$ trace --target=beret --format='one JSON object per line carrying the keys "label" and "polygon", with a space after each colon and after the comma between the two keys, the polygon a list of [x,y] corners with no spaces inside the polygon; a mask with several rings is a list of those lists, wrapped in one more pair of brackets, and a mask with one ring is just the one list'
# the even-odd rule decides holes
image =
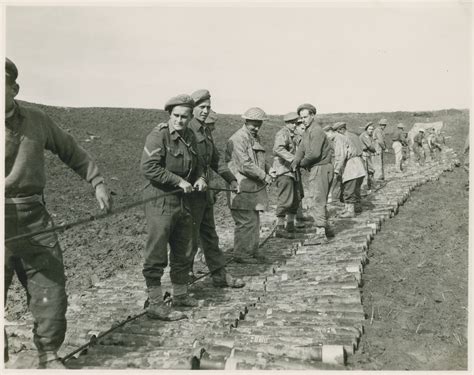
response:
{"label": "beret", "polygon": [[5,63],[5,72],[12,80],[16,80],[18,76],[18,70],[15,64],[8,58],[6,58]]}
{"label": "beret", "polygon": [[214,124],[218,120],[217,113],[211,110],[206,120],[205,121],[206,124]]}
{"label": "beret", "polygon": [[372,123],[374,122],[370,121],[365,125],[364,129],[367,130],[368,127],[374,124]]}
{"label": "beret", "polygon": [[336,122],[332,127],[333,130],[336,131],[339,129],[343,128],[343,127],[345,128],[346,127],[346,123],[344,122]]}
{"label": "beret", "polygon": [[380,125],[387,125],[387,123],[388,123],[386,119],[382,119],[377,123]]}
{"label": "beret", "polygon": [[292,112],[285,114],[283,117],[284,122],[291,122],[297,120],[298,120],[299,117],[297,113],[295,112]]}
{"label": "beret", "polygon": [[211,96],[209,91],[205,89],[200,89],[202,90],[198,90],[192,93],[191,96],[195,103],[195,105],[197,105],[201,102],[207,100],[208,100],[212,97]]}
{"label": "beret", "polygon": [[242,115],[242,119],[253,120],[262,121],[267,120],[266,114],[261,108],[257,107],[253,107],[249,109]]}
{"label": "beret", "polygon": [[166,102],[165,107],[164,106],[165,111],[170,111],[176,106],[183,106],[191,108],[195,107],[195,103],[191,96],[190,96],[186,94],[181,94],[171,98]]}
{"label": "beret", "polygon": [[331,124],[329,124],[323,127],[324,132],[325,131],[329,131],[334,129],[333,128]]}
{"label": "beret", "polygon": [[403,123],[399,123],[398,125],[397,123],[397,128],[402,128],[402,130],[405,126],[404,127]]}
{"label": "beret", "polygon": [[304,109],[306,109],[314,113],[315,114],[317,113],[316,109],[312,104],[308,103],[304,103],[299,106],[298,105],[297,112],[299,116],[300,111]]}

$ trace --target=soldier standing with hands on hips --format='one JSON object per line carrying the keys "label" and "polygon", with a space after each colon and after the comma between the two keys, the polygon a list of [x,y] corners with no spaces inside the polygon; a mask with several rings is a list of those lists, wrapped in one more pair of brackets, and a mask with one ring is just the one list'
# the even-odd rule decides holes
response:
{"label": "soldier standing with hands on hips", "polygon": [[173,306],[194,307],[198,305],[197,301],[188,294],[189,268],[192,259],[193,239],[193,220],[191,208],[192,191],[205,191],[207,186],[204,167],[196,152],[197,148],[194,132],[187,127],[193,116],[194,101],[189,95],[183,94],[172,98],[165,105],[165,109],[170,115],[168,122],[157,125],[147,137],[141,159],[141,170],[148,182],[144,192],[144,199],[157,198],[145,204],[145,214],[147,223],[148,237],[144,253],[143,273],[147,288],[149,305],[146,313],[151,319],[168,320],[177,320],[185,317],[181,312],[171,310],[164,302],[161,284],[161,278],[168,263],[168,243],[170,248],[170,274],[173,290]]}
{"label": "soldier standing with hands on hips", "polygon": [[[57,155],[66,164],[93,187],[101,209],[111,210],[111,200],[103,179],[96,164],[85,150],[77,144],[73,137],[60,128],[52,119],[39,109],[14,100],[20,90],[17,82],[18,70],[14,63],[7,58],[5,64],[5,239],[50,228],[54,225],[44,203],[43,194],[46,180],[44,150],[48,150]],[[26,291],[28,304],[34,320],[33,339],[39,355],[39,368],[65,369],[57,353],[65,338],[67,299],[65,288],[65,278],[62,252],[56,233],[50,232],[11,242],[5,243],[4,286],[4,303],[6,303],[7,293],[15,272]],[[4,360],[8,362],[8,347],[6,333],[5,334]]]}

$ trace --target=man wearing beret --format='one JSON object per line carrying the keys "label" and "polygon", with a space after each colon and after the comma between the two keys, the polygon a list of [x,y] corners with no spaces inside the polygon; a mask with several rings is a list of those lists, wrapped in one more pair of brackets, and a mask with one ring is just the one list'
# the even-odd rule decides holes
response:
{"label": "man wearing beret", "polygon": [[345,122],[337,122],[333,128],[341,135],[335,138],[335,160],[334,173],[341,176],[343,185],[343,190],[345,210],[339,217],[351,218],[355,217],[356,205],[357,211],[361,211],[360,205],[361,199],[360,193],[362,182],[366,174],[362,158],[362,143],[357,135],[347,131]]}
{"label": "man wearing beret", "polygon": [[315,121],[316,109],[312,104],[306,103],[301,105],[297,108],[297,112],[304,122],[306,129],[301,143],[297,150],[295,158],[292,164],[293,169],[300,167],[305,168],[310,171],[309,180],[309,194],[313,202],[312,213],[315,221],[316,229],[316,234],[312,240],[321,243],[327,242],[326,231],[328,215],[327,208],[327,201],[333,178],[333,166],[331,162],[332,155],[330,142],[320,125]]}
{"label": "man wearing beret", "polygon": [[376,152],[375,142],[373,138],[374,128],[373,122],[369,121],[365,126],[365,131],[360,134],[359,138],[362,143],[363,147],[363,151],[362,156],[364,164],[366,171],[366,177],[363,182],[362,187],[368,193],[372,186],[372,181],[374,173],[374,169],[372,161],[373,156]]}
{"label": "man wearing beret", "polygon": [[[240,193],[230,195],[230,207],[232,216],[235,222],[234,237],[234,260],[239,263],[259,263],[265,261],[265,256],[259,253],[260,219],[260,212],[268,209],[268,196],[265,186],[272,183],[272,177],[274,173],[266,161],[264,148],[261,143],[258,133],[263,123],[267,118],[265,112],[260,108],[254,107],[247,110],[242,116],[245,122],[243,126],[232,135],[226,145],[225,160],[230,170],[237,179]],[[241,191],[254,191],[257,193],[246,193]]]}
{"label": "man wearing beret", "polygon": [[415,135],[413,139],[413,144],[412,146],[415,157],[416,162],[419,166],[423,166],[425,162],[425,151],[423,147],[424,137],[424,133],[425,133],[424,129],[419,129],[419,133]]}
{"label": "man wearing beret", "polygon": [[[276,185],[278,193],[276,213],[277,219],[277,226],[275,236],[283,238],[294,238],[293,232],[295,232],[295,219],[301,199],[299,182],[297,179],[296,172],[291,169],[291,164],[294,160],[296,149],[295,130],[299,116],[294,112],[285,114],[283,118],[285,126],[276,133],[273,150],[274,156],[273,168],[277,174]],[[285,216],[287,220],[286,229],[285,226]]]}
{"label": "man wearing beret", "polygon": [[373,160],[374,176],[374,180],[379,181],[384,180],[384,167],[383,154],[387,148],[385,143],[384,130],[388,123],[386,119],[381,119],[378,124],[379,125],[374,131],[373,135],[375,146],[375,154],[372,159]]}
{"label": "man wearing beret", "polygon": [[[46,179],[44,150],[46,149],[57,155],[66,164],[93,187],[101,209],[110,210],[111,201],[103,179],[96,164],[85,150],[77,144],[73,137],[59,127],[52,119],[39,109],[14,100],[20,90],[17,82],[18,70],[14,63],[7,58],[5,65],[5,237],[10,238],[18,235],[50,228],[54,225],[43,200],[43,193]],[[64,340],[66,329],[66,318],[67,298],[65,290],[65,278],[62,254],[56,233],[51,232],[21,240],[5,243],[5,265],[4,303],[15,272],[26,290],[29,307],[34,319],[34,342],[39,354],[39,368],[65,368],[56,354]],[[8,348],[5,335],[5,361],[8,361]]]}
{"label": "man wearing beret", "polygon": [[[214,214],[214,199],[213,192],[194,192],[192,197],[191,204],[194,221],[193,253],[192,254],[190,272],[192,273],[193,261],[198,249],[198,243],[200,243],[205,259],[207,265],[212,274],[213,284],[217,287],[231,287],[238,288],[242,287],[246,284],[240,279],[235,278],[226,271],[224,254],[219,247],[219,239],[216,232]],[[194,116],[189,125],[189,129],[192,130],[196,139],[196,151],[198,155],[202,160],[206,176],[208,182],[211,177],[211,170],[220,175],[231,187],[231,189],[237,189],[237,182],[235,177],[230,171],[226,164],[219,161],[219,154],[214,142],[211,132],[205,122],[209,116],[211,109],[211,96],[208,90],[198,90],[191,95],[195,103],[193,111]]]}
{"label": "man wearing beret", "polygon": [[148,239],[145,247],[143,272],[148,292],[148,307],[147,314],[150,318],[164,320],[176,320],[184,317],[179,312],[170,310],[169,306],[164,304],[161,283],[161,278],[168,263],[168,243],[170,248],[170,274],[173,290],[173,306],[193,307],[198,305],[197,301],[188,295],[187,285],[189,281],[189,267],[192,258],[193,244],[193,217],[191,213],[192,190],[205,191],[207,186],[203,164],[197,154],[197,144],[193,131],[187,127],[193,116],[194,100],[188,95],[183,94],[172,98],[165,104],[165,109],[170,115],[168,122],[157,125],[147,137],[141,159],[141,170],[148,182],[145,188],[144,199],[157,198],[145,204],[145,211],[148,233]]}
{"label": "man wearing beret", "polygon": [[393,144],[392,142],[392,147],[394,151],[395,157],[395,171],[401,173],[403,170],[402,164],[403,160],[403,147],[407,145],[407,141],[405,137],[403,132],[405,127],[402,123],[398,123],[397,127],[392,136]]}

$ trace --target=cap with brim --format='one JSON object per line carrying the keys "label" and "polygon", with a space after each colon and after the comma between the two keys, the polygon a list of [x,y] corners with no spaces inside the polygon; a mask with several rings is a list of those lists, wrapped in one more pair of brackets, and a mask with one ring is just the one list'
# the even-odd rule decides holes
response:
{"label": "cap with brim", "polygon": [[342,128],[346,127],[346,123],[344,122],[338,122],[336,123],[332,126],[332,128],[335,132],[336,131]]}
{"label": "cap with brim", "polygon": [[402,129],[406,127],[401,123],[399,123],[398,125],[397,123],[397,128],[401,128]]}
{"label": "cap with brim", "polygon": [[298,114],[295,112],[292,112],[285,114],[283,117],[284,122],[296,122],[299,118]]}
{"label": "cap with brim", "polygon": [[181,94],[176,96],[169,99],[166,103],[164,109],[169,112],[176,106],[182,106],[192,108],[194,108],[195,104],[195,103],[191,96],[186,94]]}
{"label": "cap with brim", "polygon": [[209,91],[205,89],[200,89],[202,90],[198,90],[192,93],[191,96],[194,101],[196,106],[200,104],[202,102],[211,98],[210,92]]}
{"label": "cap with brim", "polygon": [[332,124],[331,126],[330,124],[325,126],[324,125],[323,130],[327,132],[328,131],[333,130]]}
{"label": "cap with brim", "polygon": [[6,58],[5,63],[5,74],[13,81],[15,81],[17,79],[18,75],[18,70],[15,64],[8,58]]}
{"label": "cap with brim", "polygon": [[419,132],[423,132],[424,134],[425,130],[423,129],[419,129]]}
{"label": "cap with brim", "polygon": [[315,114],[317,113],[315,106],[309,103],[305,103],[298,106],[297,111],[298,116],[300,112],[304,109],[306,109]]}
{"label": "cap with brim", "polygon": [[366,131],[368,127],[374,124],[373,123],[371,120],[370,122],[368,122],[365,126],[364,128]]}
{"label": "cap with brim", "polygon": [[380,125],[387,125],[388,123],[386,119],[382,119],[377,123]]}
{"label": "cap with brim", "polygon": [[261,121],[267,120],[266,114],[261,108],[257,107],[253,107],[249,109],[241,116],[244,119],[248,120]]}

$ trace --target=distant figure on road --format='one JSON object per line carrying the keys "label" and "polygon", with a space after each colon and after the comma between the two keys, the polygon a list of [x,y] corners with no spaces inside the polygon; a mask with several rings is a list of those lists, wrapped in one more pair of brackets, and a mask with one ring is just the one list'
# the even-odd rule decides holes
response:
{"label": "distant figure on road", "polygon": [[[47,229],[55,226],[46,208],[43,196],[46,179],[44,149],[48,150],[55,154],[66,164],[93,187],[101,209],[111,210],[111,201],[103,179],[96,164],[85,150],[79,146],[72,136],[63,130],[46,114],[34,106],[27,106],[15,100],[19,92],[19,86],[17,82],[18,70],[14,63],[7,58],[5,64],[5,204],[4,208],[5,234],[6,239],[20,235]],[[4,303],[6,303],[7,293],[15,272],[27,293],[27,301],[34,320],[33,339],[39,355],[39,368],[66,369],[56,354],[65,339],[67,299],[65,288],[65,278],[62,252],[55,232],[50,232],[24,239],[5,243],[4,286]],[[4,360],[8,362],[8,344],[5,332]]]}
{"label": "distant figure on road", "polygon": [[300,167],[305,168],[310,171],[308,194],[313,203],[312,212],[316,227],[316,234],[312,240],[316,242],[327,243],[327,237],[326,228],[328,224],[327,200],[333,179],[333,166],[331,162],[332,155],[330,142],[320,125],[315,122],[316,109],[312,104],[307,103],[300,105],[297,109],[297,113],[302,119],[306,129],[301,143],[297,150],[295,159],[292,165],[293,169]]}
{"label": "distant figure on road", "polygon": [[395,166],[396,172],[402,173],[403,169],[402,162],[403,164],[403,147],[407,147],[407,141],[404,135],[404,130],[405,126],[401,123],[397,124],[397,128],[393,134],[392,139],[393,140],[392,147],[394,151],[395,157]]}
{"label": "distant figure on road", "polygon": [[341,180],[343,184],[343,192],[345,207],[345,211],[338,217],[349,218],[355,217],[355,212],[361,212],[361,186],[366,173],[362,158],[362,143],[357,135],[347,130],[345,121],[334,124],[333,129],[340,134],[335,139],[335,155],[334,172],[336,176],[341,176]]}
{"label": "distant figure on road", "polygon": [[265,112],[256,106],[247,110],[242,116],[245,124],[231,136],[226,145],[225,160],[230,170],[236,177],[240,191],[259,191],[255,193],[240,192],[236,194],[231,193],[230,200],[230,207],[232,216],[235,222],[234,237],[234,260],[239,263],[260,263],[266,260],[265,256],[259,252],[260,220],[260,212],[268,209],[268,196],[265,186],[273,182],[273,173],[265,158],[265,150],[261,143],[258,133],[263,123],[267,118]]}
{"label": "distant figure on road", "polygon": [[359,138],[363,145],[363,149],[362,158],[363,159],[366,172],[366,176],[363,182],[362,187],[368,195],[372,187],[374,175],[375,170],[374,169],[372,160],[376,151],[375,141],[373,137],[374,131],[374,127],[373,122],[369,121],[365,126],[365,130],[359,137]]}
{"label": "distant figure on road", "polygon": [[[205,191],[207,187],[204,165],[197,154],[197,142],[193,132],[188,126],[193,116],[194,100],[188,95],[183,94],[169,99],[164,108],[170,115],[169,120],[156,126],[147,137],[141,160],[141,171],[148,181],[144,193],[144,199],[157,198],[145,204],[145,213],[147,224],[148,237],[144,253],[143,275],[147,286],[149,305],[147,311],[148,318],[163,320],[177,320],[186,316],[177,311],[173,311],[164,303],[161,282],[161,278],[168,263],[168,244],[170,248],[169,256],[170,274],[173,291],[173,306],[195,307],[199,303],[188,294],[189,268],[192,259],[193,243],[193,217],[191,213],[192,191]],[[180,191],[164,196],[176,190]]]}
{"label": "distant figure on road", "polygon": [[[206,264],[211,272],[212,276],[213,285],[217,287],[227,287],[240,288],[246,284],[240,279],[235,278],[226,270],[224,254],[219,246],[219,239],[216,231],[214,215],[214,191],[192,192],[190,203],[194,221],[193,252],[191,257],[190,272],[194,277],[193,268],[194,258],[198,250],[198,244],[200,244],[204,255]],[[208,90],[199,90],[191,94],[195,104],[193,111],[194,116],[188,126],[193,132],[196,139],[196,150],[198,157],[202,159],[207,182],[212,178],[211,170],[218,174],[230,185],[231,189],[237,189],[237,182],[236,178],[230,171],[225,163],[221,161],[210,130],[206,122],[211,110],[211,96]]]}
{"label": "distant figure on road", "polygon": [[[278,193],[276,213],[277,219],[277,227],[275,233],[275,237],[288,238],[294,238],[295,226],[295,219],[301,198],[299,181],[297,179],[296,172],[291,169],[291,164],[295,157],[296,148],[295,131],[299,117],[297,113],[293,112],[285,114],[283,118],[284,123],[284,127],[277,132],[275,136],[273,151],[274,157],[273,168],[277,175],[275,183]],[[285,217],[286,219],[286,228],[285,225]]]}
{"label": "distant figure on road", "polygon": [[384,131],[388,123],[386,119],[381,119],[378,124],[379,125],[376,129],[375,127],[373,135],[375,146],[375,155],[373,156],[374,178],[375,181],[380,181],[384,180],[384,153],[387,148],[385,142]]}
{"label": "distant figure on road", "polygon": [[425,162],[425,151],[423,146],[424,140],[424,136],[425,130],[420,128],[418,134],[415,135],[413,139],[413,145],[412,145],[416,163],[420,166],[423,166]]}

